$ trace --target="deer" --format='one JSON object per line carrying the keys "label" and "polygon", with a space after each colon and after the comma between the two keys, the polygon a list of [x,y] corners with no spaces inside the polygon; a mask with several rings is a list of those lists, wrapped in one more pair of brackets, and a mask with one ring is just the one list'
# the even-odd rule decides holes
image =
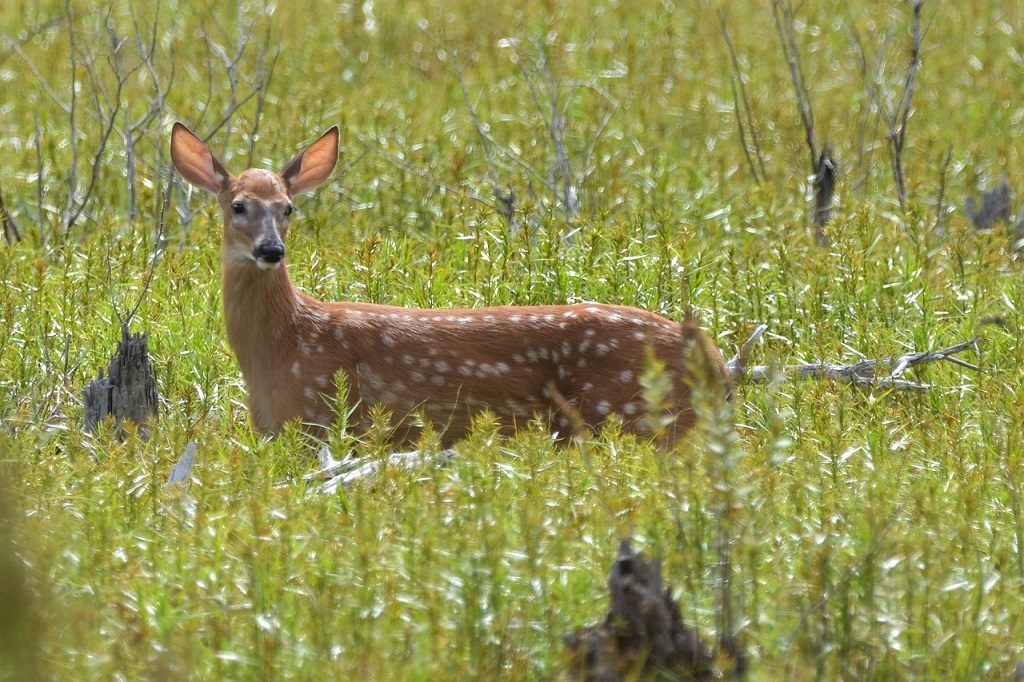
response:
{"label": "deer", "polygon": [[[299,290],[288,276],[285,245],[296,196],[313,191],[329,179],[339,158],[339,128],[335,125],[289,161],[280,173],[254,168],[232,176],[205,143],[181,122],[173,123],[170,152],[174,166],[189,183],[215,195],[222,213],[221,294],[227,337],[245,380],[250,417],[257,431],[274,436],[288,421],[299,420],[308,430],[329,429],[337,420],[336,410],[347,409],[349,425],[360,432],[369,428],[377,405],[389,412],[392,440],[403,444],[417,440],[426,419],[435,427],[446,447],[468,435],[474,415],[488,410],[509,435],[538,417],[546,420],[555,441],[566,441],[581,429],[596,430],[614,414],[624,430],[642,437],[660,436],[668,447],[696,423],[691,387],[697,378],[710,377],[727,386],[730,376],[721,352],[704,332],[689,319],[678,323],[639,308],[597,303],[445,309],[400,307],[356,302],[322,302]],[[640,380],[651,357],[662,363],[672,385],[661,405],[648,405]],[[347,399],[338,400],[334,377],[340,370],[346,378]],[[662,427],[658,435],[647,415],[657,409]]]}

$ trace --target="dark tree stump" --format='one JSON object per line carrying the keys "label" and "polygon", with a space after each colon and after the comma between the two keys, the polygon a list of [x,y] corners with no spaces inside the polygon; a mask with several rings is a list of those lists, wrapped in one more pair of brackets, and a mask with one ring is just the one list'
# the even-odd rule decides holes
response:
{"label": "dark tree stump", "polygon": [[84,390],[85,416],[85,430],[93,432],[108,415],[114,416],[119,430],[124,419],[129,419],[142,427],[144,434],[147,420],[158,417],[158,396],[155,376],[148,352],[148,334],[131,335],[126,325],[122,325],[121,338],[117,352],[110,361],[105,376],[101,370],[98,378],[89,383]]}
{"label": "dark tree stump", "polygon": [[999,222],[1009,223],[1011,218],[1011,194],[1007,178],[1004,174],[1000,184],[991,190],[982,192],[980,207],[976,205],[974,197],[967,197],[965,211],[977,229],[986,229],[992,227]]}
{"label": "dark tree stump", "polygon": [[824,230],[831,217],[833,199],[838,171],[838,162],[832,154],[831,149],[827,144],[823,149],[815,165],[812,183],[814,194],[814,210],[813,221],[817,246],[828,246],[828,240]]}
{"label": "dark tree stump", "polygon": [[609,576],[610,609],[603,623],[580,630],[566,638],[570,661],[570,677],[588,682],[611,682],[638,677],[642,679],[706,680],[713,677],[713,658],[696,633],[683,624],[677,603],[672,599],[670,587],[663,590],[660,561],[647,562],[642,555],[634,552],[628,540],[623,540]]}

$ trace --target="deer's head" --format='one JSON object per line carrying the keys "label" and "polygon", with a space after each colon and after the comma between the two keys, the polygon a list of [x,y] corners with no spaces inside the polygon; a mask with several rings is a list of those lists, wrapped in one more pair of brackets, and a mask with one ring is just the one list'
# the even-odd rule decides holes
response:
{"label": "deer's head", "polygon": [[272,270],[280,266],[284,258],[286,233],[293,210],[292,197],[319,187],[332,173],[338,158],[339,129],[336,125],[291,160],[280,174],[260,169],[245,170],[237,176],[231,175],[203,141],[179,121],[172,128],[171,145],[172,161],[179,172],[192,184],[216,194],[222,210],[224,225],[224,257],[233,264],[258,267],[263,270]]}

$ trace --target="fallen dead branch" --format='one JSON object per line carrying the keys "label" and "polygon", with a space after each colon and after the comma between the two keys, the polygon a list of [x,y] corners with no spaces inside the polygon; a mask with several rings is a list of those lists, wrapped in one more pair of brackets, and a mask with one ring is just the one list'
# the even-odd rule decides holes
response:
{"label": "fallen dead branch", "polygon": [[[939,350],[907,353],[899,356],[873,360],[864,360],[851,364],[814,363],[787,365],[781,368],[782,375],[799,379],[808,378],[825,378],[869,388],[884,388],[896,390],[927,390],[932,386],[901,378],[903,373],[910,368],[933,362],[946,361],[979,372],[979,367],[954,356],[971,348],[976,349],[980,336]],[[752,347],[766,330],[766,325],[760,325],[746,342],[741,350],[727,365],[734,379],[755,383],[768,383],[779,372],[779,368],[767,365],[757,365],[747,369],[746,360]]]}
{"label": "fallen dead branch", "polygon": [[359,458],[336,460],[328,447],[324,446],[317,453],[319,469],[306,476],[307,480],[319,479],[324,481],[319,488],[319,492],[333,494],[339,486],[349,487],[356,483],[372,480],[380,471],[386,468],[411,469],[428,465],[442,465],[455,456],[455,450],[449,448],[436,453],[417,451],[393,453],[383,458]]}

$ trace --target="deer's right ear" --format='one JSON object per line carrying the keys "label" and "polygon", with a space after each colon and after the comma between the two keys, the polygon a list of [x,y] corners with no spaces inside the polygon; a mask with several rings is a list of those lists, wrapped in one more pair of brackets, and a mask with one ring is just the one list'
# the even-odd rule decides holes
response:
{"label": "deer's right ear", "polygon": [[171,156],[174,165],[184,178],[192,184],[217,194],[226,189],[231,177],[222,164],[202,141],[182,123],[175,122],[172,129],[171,140]]}

